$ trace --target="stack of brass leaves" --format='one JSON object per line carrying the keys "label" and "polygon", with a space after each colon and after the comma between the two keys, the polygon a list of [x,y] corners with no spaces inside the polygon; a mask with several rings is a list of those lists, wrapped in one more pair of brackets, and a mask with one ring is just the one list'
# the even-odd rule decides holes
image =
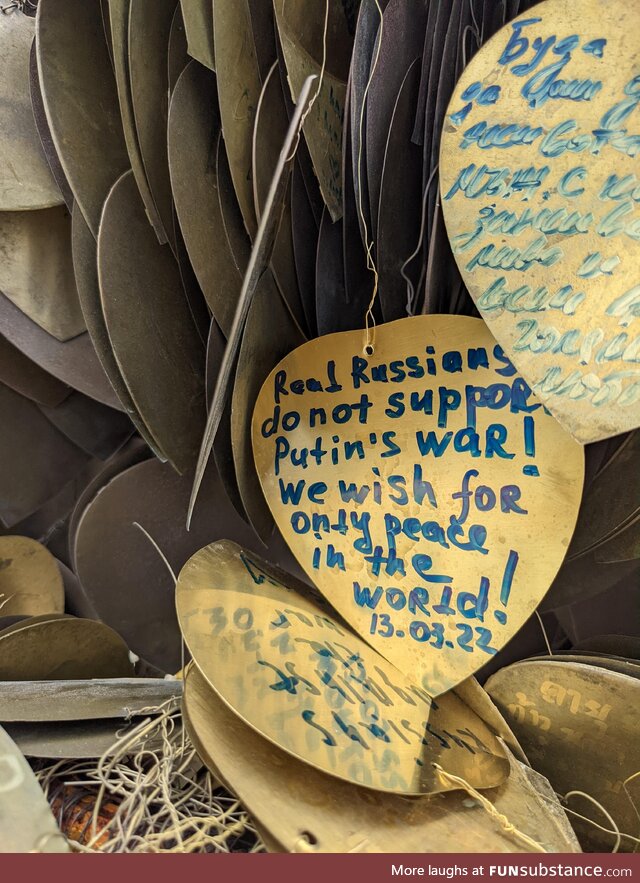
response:
{"label": "stack of brass leaves", "polygon": [[[640,841],[640,624],[637,605],[640,535],[638,431],[615,433],[585,447],[585,483],[575,532],[554,582],[520,630],[477,671],[436,696],[379,652],[320,595],[277,529],[254,459],[251,416],[269,373],[297,348],[322,336],[434,313],[479,316],[449,242],[439,188],[440,143],[457,80],[485,42],[534,4],[523,0],[2,0],[0,25],[0,698],[0,851],[557,852],[636,850]],[[366,726],[349,715],[367,708]]]}

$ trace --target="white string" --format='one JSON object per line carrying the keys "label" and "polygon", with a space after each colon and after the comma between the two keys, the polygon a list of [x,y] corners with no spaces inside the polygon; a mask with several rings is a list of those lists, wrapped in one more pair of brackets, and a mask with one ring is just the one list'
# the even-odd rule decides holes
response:
{"label": "white string", "polygon": [[357,173],[359,187],[358,198],[358,210],[364,233],[367,263],[367,269],[373,274],[374,280],[372,294],[365,317],[365,339],[364,352],[368,355],[373,354],[373,332],[375,328],[375,318],[373,314],[373,308],[377,297],[379,277],[373,254],[374,240],[370,236],[367,222],[364,213],[362,203],[362,194],[363,190],[362,171],[363,123],[368,93],[378,64],[383,32],[383,12],[378,0],[374,0],[380,17],[380,23],[375,54],[369,77],[365,88],[359,122],[359,135]]}
{"label": "white string", "polygon": [[421,222],[418,241],[415,249],[402,265],[401,270],[401,274],[407,284],[407,298],[406,311],[408,315],[412,315],[415,307],[416,291],[410,276],[405,272],[408,266],[418,254],[422,247],[426,230],[426,216],[427,198],[433,182],[435,181],[438,169],[438,164],[436,164],[428,180],[423,194]]}

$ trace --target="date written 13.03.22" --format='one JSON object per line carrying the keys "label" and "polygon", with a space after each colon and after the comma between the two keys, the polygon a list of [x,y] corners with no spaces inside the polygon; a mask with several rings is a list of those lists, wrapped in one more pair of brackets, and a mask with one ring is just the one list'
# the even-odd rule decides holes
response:
{"label": "date written 13.03.22", "polygon": [[[443,624],[436,622],[428,624],[419,620],[413,620],[408,627],[408,636],[419,643],[423,643],[438,649],[459,647],[468,652],[473,652],[474,647],[490,655],[494,655],[498,650],[491,646],[492,633],[489,629],[482,627],[473,628],[465,623],[457,623],[453,624],[458,634],[453,636],[453,640],[447,637]],[[402,630],[396,628],[387,614],[372,613],[369,633],[384,638],[398,637],[403,639],[406,633]]]}

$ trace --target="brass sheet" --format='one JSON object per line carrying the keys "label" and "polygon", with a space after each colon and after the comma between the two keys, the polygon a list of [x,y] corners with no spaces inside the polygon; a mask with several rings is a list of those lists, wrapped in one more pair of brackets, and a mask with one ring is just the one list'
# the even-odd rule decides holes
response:
{"label": "brass sheet", "polygon": [[453,689],[458,698],[486,723],[489,728],[502,740],[518,761],[530,765],[527,758],[515,735],[486,692],[475,677],[470,677],[460,683]]}
{"label": "brass sheet", "polygon": [[8,211],[42,209],[62,204],[62,196],[53,178],[47,163],[36,127],[30,99],[29,80],[30,51],[35,32],[35,19],[22,13],[16,5],[0,15],[0,105],[2,109],[2,123],[0,127],[0,153],[2,160],[0,167],[0,211]]}
{"label": "brass sheet", "polygon": [[[640,823],[631,801],[638,799],[638,781],[627,783],[630,800],[621,784],[640,769],[640,742],[637,737],[640,687],[638,679],[588,665],[570,662],[529,660],[501,670],[488,681],[487,690],[516,733],[534,767],[548,778],[555,791],[564,794],[571,790],[583,790],[600,803],[610,813],[622,833],[636,837],[640,836]],[[616,837],[573,818],[574,824],[584,847],[597,851],[611,851]],[[599,810],[589,802],[575,798],[568,804],[570,808],[605,827],[609,827]],[[634,843],[623,836],[621,850],[633,851]]]}
{"label": "brass sheet", "polygon": [[28,681],[35,680],[58,680],[127,677],[133,676],[133,666],[129,659],[129,650],[120,636],[101,622],[73,617],[63,617],[44,621],[28,620],[14,631],[4,631],[0,636],[0,679]]}
{"label": "brass sheet", "polygon": [[21,536],[2,536],[0,540],[0,608],[3,616],[21,614],[33,615],[64,612],[64,593],[62,577],[54,557],[45,547],[35,540]]}
{"label": "brass sheet", "polygon": [[[355,631],[405,674],[434,696],[448,690],[477,670],[517,632],[543,598],[562,562],[576,522],[584,473],[584,450],[539,406],[480,320],[458,316],[425,316],[402,320],[375,328],[373,356],[363,356],[363,332],[336,333],[302,345],[276,367],[261,390],[253,418],[254,456],[264,492],[282,534],[305,571]],[[492,437],[505,441],[501,453],[494,448]]]}
{"label": "brass sheet", "polygon": [[[194,665],[187,674],[183,705],[186,728],[204,760],[220,773],[255,818],[259,831],[263,827],[281,849],[288,852],[349,853],[520,852],[522,845],[505,834],[479,805],[460,792],[410,799],[395,795],[374,792],[326,775],[288,755],[246,726],[220,699]],[[484,794],[519,828],[550,851],[579,852],[578,846],[560,807],[547,782],[509,756],[510,776],[503,785]]]}
{"label": "brass sheet", "polygon": [[73,618],[71,615],[63,613],[49,613],[30,616],[19,615],[11,617],[6,617],[2,629],[1,636],[4,637],[10,634],[14,634],[27,628],[46,623]]}
{"label": "brass sheet", "polygon": [[433,703],[425,693],[412,685],[401,673],[321,608],[290,587],[286,575],[226,540],[203,548],[190,559],[180,572],[176,589],[176,605],[182,634],[197,666],[220,697],[248,725],[288,753],[330,775],[379,791],[416,795],[449,790],[451,786],[436,774],[434,762],[483,789],[503,782],[508,768],[501,745],[483,722],[451,692]]}
{"label": "brass sheet", "polygon": [[618,434],[640,425],[640,370],[637,364],[638,337],[634,322],[638,309],[637,119],[638,9],[623,0],[592,0],[578,4],[569,0],[549,0],[536,6],[535,15],[522,15],[496,34],[471,61],[458,83],[447,112],[440,153],[440,182],[445,219],[459,268],[483,318],[536,393],[567,430],[583,444]]}

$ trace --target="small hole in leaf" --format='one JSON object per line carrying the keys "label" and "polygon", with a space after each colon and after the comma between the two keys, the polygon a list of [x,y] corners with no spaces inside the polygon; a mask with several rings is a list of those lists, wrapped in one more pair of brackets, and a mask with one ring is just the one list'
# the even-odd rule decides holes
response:
{"label": "small hole in leaf", "polygon": [[372,344],[367,344],[364,348],[364,354],[368,356],[372,356],[374,353],[374,348]]}
{"label": "small hole in leaf", "polygon": [[307,843],[312,846],[316,846],[318,843],[317,837],[310,832],[305,831],[300,832],[300,837]]}

